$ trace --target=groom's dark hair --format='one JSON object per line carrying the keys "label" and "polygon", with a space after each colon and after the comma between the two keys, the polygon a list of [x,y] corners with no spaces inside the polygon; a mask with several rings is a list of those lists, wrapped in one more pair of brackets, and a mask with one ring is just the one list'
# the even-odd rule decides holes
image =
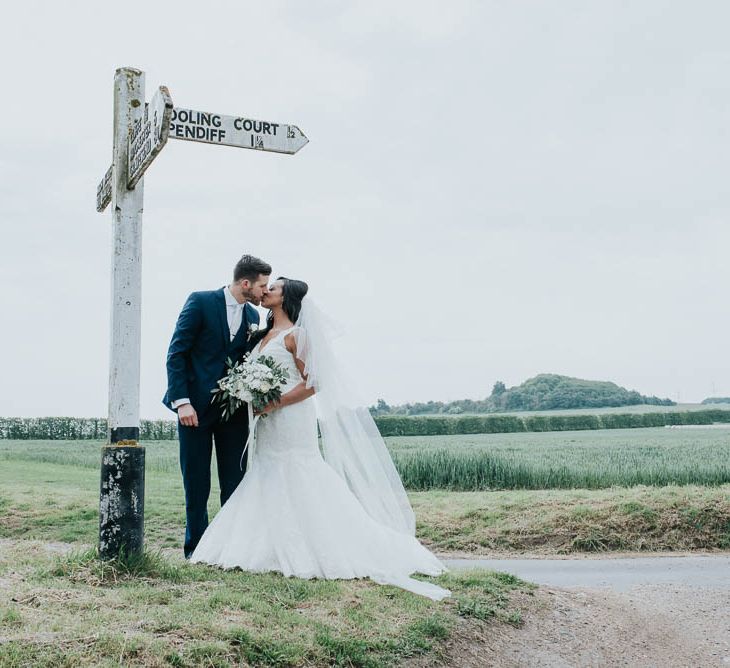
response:
{"label": "groom's dark hair", "polygon": [[255,281],[260,275],[264,275],[268,276],[272,273],[272,269],[270,265],[264,261],[252,255],[243,255],[234,268],[234,281],[238,281],[244,279]]}

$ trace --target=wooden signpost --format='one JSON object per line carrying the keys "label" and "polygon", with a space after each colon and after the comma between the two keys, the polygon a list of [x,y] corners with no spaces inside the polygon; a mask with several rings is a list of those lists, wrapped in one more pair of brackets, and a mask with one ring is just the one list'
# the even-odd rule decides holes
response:
{"label": "wooden signpost", "polygon": [[223,145],[288,154],[294,154],[309,142],[297,126],[173,107],[171,96],[166,87],[160,85],[149,103],[145,103],[144,72],[131,68],[119,68],[114,75],[114,134],[112,163],[97,187],[96,208],[101,213],[111,204],[113,225],[111,319],[108,428],[108,444],[102,448],[100,499],[99,554],[106,559],[143,551],[145,448],[139,444],[139,406],[141,319],[141,245],[144,175],[169,138]]}

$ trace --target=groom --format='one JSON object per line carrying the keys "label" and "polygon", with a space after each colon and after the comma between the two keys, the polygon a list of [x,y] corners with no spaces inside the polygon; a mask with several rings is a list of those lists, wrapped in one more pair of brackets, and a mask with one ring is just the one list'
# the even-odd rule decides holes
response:
{"label": "groom", "polygon": [[221,506],[225,503],[243,477],[240,462],[248,432],[248,416],[246,406],[242,407],[225,422],[220,419],[221,409],[211,405],[211,392],[227,371],[226,360],[237,361],[252,348],[250,336],[259,323],[259,314],[251,304],[258,305],[266,292],[271,269],[269,264],[253,256],[244,255],[235,266],[231,284],[219,290],[195,292],[189,296],[179,316],[167,355],[168,388],[162,403],[177,413],[181,467],[185,493],[186,512],[185,557],[190,557],[208,524],[207,504],[210,492],[210,474],[212,447],[215,442]]}

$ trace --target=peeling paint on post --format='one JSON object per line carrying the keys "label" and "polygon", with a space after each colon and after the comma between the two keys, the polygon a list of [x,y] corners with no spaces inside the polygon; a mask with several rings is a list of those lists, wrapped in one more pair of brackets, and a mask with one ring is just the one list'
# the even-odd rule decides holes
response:
{"label": "peeling paint on post", "polygon": [[137,553],[143,551],[144,508],[145,448],[137,446],[116,446],[112,445],[103,447],[102,454],[100,492],[100,517],[99,552],[102,559],[114,558],[123,550],[126,554]]}
{"label": "peeling paint on post", "polygon": [[140,354],[141,336],[141,249],[144,182],[140,180],[132,191],[128,189],[128,161],[129,139],[132,127],[144,118],[144,74],[130,67],[116,70],[114,82],[114,138],[111,182],[113,230],[108,434],[108,445],[102,449],[99,549],[101,558],[114,558],[123,549],[127,554],[143,550],[144,488],[145,449],[138,445],[139,431]]}

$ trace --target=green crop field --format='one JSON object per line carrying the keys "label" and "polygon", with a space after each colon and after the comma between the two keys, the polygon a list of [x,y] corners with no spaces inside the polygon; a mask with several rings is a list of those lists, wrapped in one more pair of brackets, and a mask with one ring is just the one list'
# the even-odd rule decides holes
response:
{"label": "green crop field", "polygon": [[730,428],[697,427],[693,428],[664,428],[497,434],[420,437],[394,437],[387,439],[400,473],[407,488],[415,490],[448,489],[465,491],[495,489],[565,489],[578,488],[595,489],[617,486],[685,484],[716,485],[730,482]]}

